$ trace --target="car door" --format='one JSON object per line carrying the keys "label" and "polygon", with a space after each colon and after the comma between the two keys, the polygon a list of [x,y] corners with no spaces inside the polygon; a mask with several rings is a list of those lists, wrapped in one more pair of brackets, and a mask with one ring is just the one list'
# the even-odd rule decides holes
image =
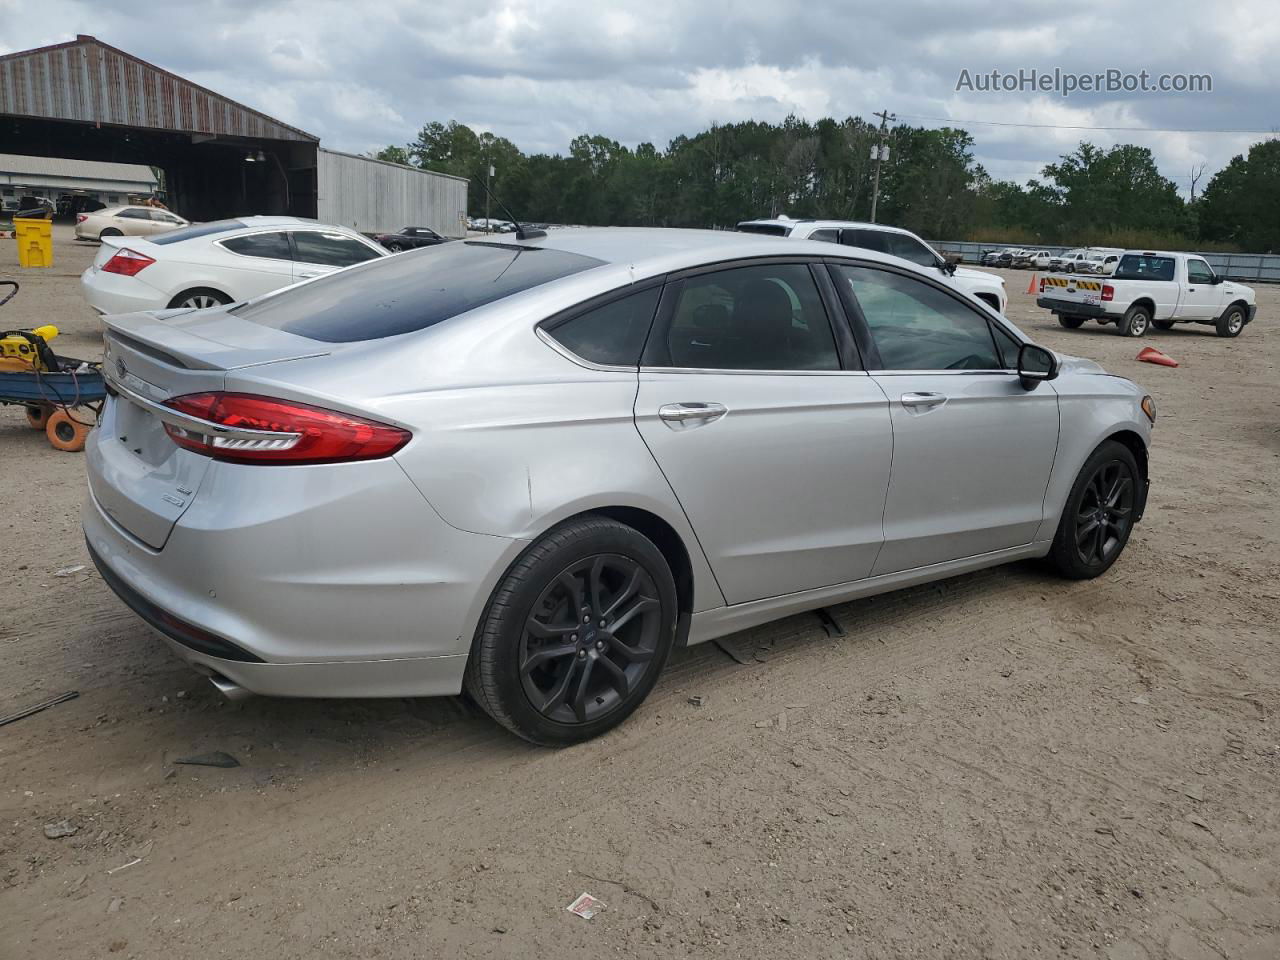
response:
{"label": "car door", "polygon": [[689,519],[729,604],[736,604],[867,577],[881,545],[881,518],[892,450],[888,405],[883,392],[858,365],[852,340],[825,272],[801,259],[760,261],[699,271],[668,283],[644,353],[634,410],[636,425]]}
{"label": "car door", "polygon": [[1192,320],[1215,319],[1223,310],[1223,290],[1221,284],[1215,281],[1214,273],[1206,261],[1198,257],[1187,257],[1186,262],[1186,279],[1177,308],[1176,315],[1179,319]]}
{"label": "car door", "polygon": [[1016,373],[1016,351],[1022,340],[946,286],[886,265],[841,265],[831,267],[840,294],[845,297],[868,368],[889,399],[893,436],[893,462],[884,516],[885,543],[872,572],[880,575],[1028,544],[1044,517],[1044,497],[1057,446],[1059,426],[1057,395],[1048,382],[1026,391]]}
{"label": "car door", "polygon": [[315,230],[296,230],[291,232],[294,249],[294,280],[304,280],[379,257],[379,252],[369,245],[349,235],[335,231]]}
{"label": "car door", "polygon": [[223,290],[236,300],[247,300],[294,283],[294,265],[290,241],[287,232],[280,230],[268,230],[218,240],[214,245],[227,253],[220,260],[217,269],[223,279]]}

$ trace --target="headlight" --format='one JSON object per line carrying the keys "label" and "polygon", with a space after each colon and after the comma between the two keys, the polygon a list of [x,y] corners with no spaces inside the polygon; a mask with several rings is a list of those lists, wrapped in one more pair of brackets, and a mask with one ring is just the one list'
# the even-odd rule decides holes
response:
{"label": "headlight", "polygon": [[1157,414],[1155,400],[1149,395],[1145,395],[1141,402],[1141,406],[1144,413],[1153,425],[1157,418]]}

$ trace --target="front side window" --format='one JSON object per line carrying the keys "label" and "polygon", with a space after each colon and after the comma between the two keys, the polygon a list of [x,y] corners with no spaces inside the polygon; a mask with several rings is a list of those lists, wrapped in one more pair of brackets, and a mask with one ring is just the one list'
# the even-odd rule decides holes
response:
{"label": "front side window", "polygon": [[296,259],[302,262],[339,267],[345,267],[370,260],[379,256],[377,252],[358,240],[345,234],[314,231],[295,231]]}
{"label": "front side window", "polygon": [[913,237],[904,234],[888,233],[888,252],[899,257],[921,266],[930,267],[936,266],[938,261],[934,253],[921,242]]}
{"label": "front side window", "polygon": [[249,257],[287,261],[292,259],[287,233],[276,231],[231,238],[221,241],[221,246],[234,253]]}
{"label": "front side window", "polygon": [[120,218],[146,220],[150,219],[149,211],[145,209],[133,208],[124,208],[115,215]]}
{"label": "front side window", "polygon": [[831,325],[807,264],[777,264],[743,267],[697,275],[680,282],[668,328],[661,337],[652,338],[654,351],[646,353],[646,364],[681,368],[751,370],[839,370],[840,365]]}
{"label": "front side window", "polygon": [[1187,263],[1188,271],[1188,281],[1191,283],[1208,284],[1212,283],[1214,275],[1207,262],[1197,259],[1189,259]]}
{"label": "front side window", "polygon": [[661,293],[661,286],[656,286],[631,294],[594,308],[547,328],[547,333],[570,352],[590,362],[606,365],[636,367],[639,361]]}
{"label": "front side window", "polygon": [[987,318],[945,292],[921,280],[884,270],[852,266],[838,266],[838,273],[850,286],[881,359],[881,370],[994,370],[1003,368]]}

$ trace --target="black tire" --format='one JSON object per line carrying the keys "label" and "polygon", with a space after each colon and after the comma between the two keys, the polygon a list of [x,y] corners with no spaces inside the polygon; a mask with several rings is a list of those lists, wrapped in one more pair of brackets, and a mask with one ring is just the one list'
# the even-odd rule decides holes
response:
{"label": "black tire", "polygon": [[1118,441],[1104,442],[1091,454],[1078,475],[1068,496],[1048,558],[1059,574],[1069,579],[1091,579],[1105,573],[1121,554],[1131,534],[1145,479],[1131,451]]}
{"label": "black tire", "polygon": [[1058,320],[1061,326],[1067,329],[1076,329],[1082,326],[1086,321],[1087,317],[1075,316],[1059,315]]}
{"label": "black tire", "polygon": [[402,252],[405,248],[401,244],[397,243],[391,243],[387,245],[387,250],[392,253],[398,253]]}
{"label": "black tire", "polygon": [[1125,313],[1118,323],[1118,331],[1121,336],[1138,338],[1145,335],[1151,324],[1151,311],[1143,305],[1133,304]]}
{"label": "black tire", "polygon": [[[591,739],[621,723],[643,701],[657,681],[673,646],[677,620],[677,593],[672,573],[661,551],[646,537],[627,525],[599,515],[587,515],[553,529],[524,552],[494,590],[478,628],[465,677],[466,691],[493,719],[522,738],[543,746],[564,746]],[[619,621],[626,632],[613,635],[611,620]],[[590,586],[594,577],[601,588]]]}
{"label": "black tire", "polygon": [[106,228],[100,232],[99,237],[100,242],[104,238],[108,237],[123,236],[122,231],[116,228]]}
{"label": "black tire", "polygon": [[193,288],[181,292],[172,299],[168,305],[170,309],[187,307],[195,309],[205,309],[232,303],[234,299],[220,291],[210,288]]}
{"label": "black tire", "polygon": [[1218,337],[1234,338],[1242,332],[1246,322],[1246,313],[1240,306],[1231,306],[1215,323],[1215,329]]}
{"label": "black tire", "polygon": [[1157,330],[1166,331],[1172,329],[1175,324],[1173,320],[1157,320],[1153,319],[1152,324]]}

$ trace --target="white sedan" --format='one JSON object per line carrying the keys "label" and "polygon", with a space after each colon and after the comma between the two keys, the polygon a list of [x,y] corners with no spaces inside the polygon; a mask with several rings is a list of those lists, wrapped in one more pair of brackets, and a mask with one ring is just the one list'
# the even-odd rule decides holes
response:
{"label": "white sedan", "polygon": [[350,229],[292,217],[247,217],[195,225],[151,237],[104,237],[96,260],[80,277],[88,303],[102,315],[174,308],[203,308],[243,301],[322,274],[388,255],[386,250]]}

